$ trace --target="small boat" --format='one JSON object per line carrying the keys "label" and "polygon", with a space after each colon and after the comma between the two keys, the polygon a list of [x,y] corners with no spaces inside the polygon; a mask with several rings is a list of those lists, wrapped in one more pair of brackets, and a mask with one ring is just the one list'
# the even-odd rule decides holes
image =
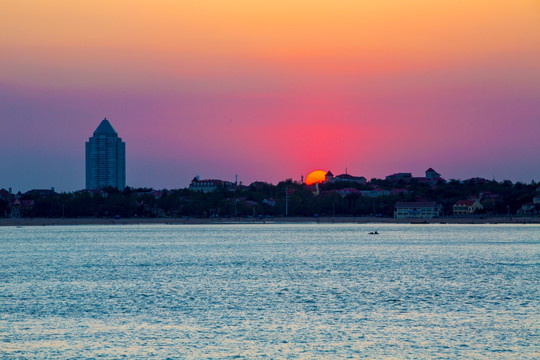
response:
{"label": "small boat", "polygon": [[378,231],[376,231],[372,232],[374,231],[370,232],[367,234],[372,235],[378,235],[379,234]]}

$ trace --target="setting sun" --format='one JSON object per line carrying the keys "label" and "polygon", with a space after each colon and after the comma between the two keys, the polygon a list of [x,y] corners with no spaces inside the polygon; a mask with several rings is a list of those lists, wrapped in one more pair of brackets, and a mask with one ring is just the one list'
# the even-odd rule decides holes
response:
{"label": "setting sun", "polygon": [[306,178],[305,183],[307,185],[311,185],[317,183],[321,183],[325,181],[327,172],[325,171],[319,170],[315,170],[310,173]]}

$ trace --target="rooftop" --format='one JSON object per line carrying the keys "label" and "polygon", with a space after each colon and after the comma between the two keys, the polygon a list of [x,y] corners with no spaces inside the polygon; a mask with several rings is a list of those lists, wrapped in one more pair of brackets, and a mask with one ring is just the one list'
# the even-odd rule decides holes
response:
{"label": "rooftop", "polygon": [[102,134],[109,135],[107,134],[117,135],[117,133],[112,126],[109,121],[105,118],[104,119],[96,129],[93,134],[94,136],[99,134],[104,135]]}

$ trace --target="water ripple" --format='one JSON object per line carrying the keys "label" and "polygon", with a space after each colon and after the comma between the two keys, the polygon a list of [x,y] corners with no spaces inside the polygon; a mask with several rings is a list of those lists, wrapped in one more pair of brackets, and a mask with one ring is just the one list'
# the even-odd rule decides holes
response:
{"label": "water ripple", "polygon": [[540,293],[540,226],[457,225],[377,225],[380,235],[375,239],[366,235],[371,225],[268,225],[191,226],[88,226],[0,229],[0,357],[43,359],[86,358],[299,359],[358,358],[381,359],[422,359],[445,358],[489,359],[537,359],[540,353]]}

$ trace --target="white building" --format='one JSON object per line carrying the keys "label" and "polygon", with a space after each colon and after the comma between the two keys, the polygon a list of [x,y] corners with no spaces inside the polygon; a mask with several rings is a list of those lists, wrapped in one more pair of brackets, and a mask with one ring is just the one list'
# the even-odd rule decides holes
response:
{"label": "white building", "polygon": [[442,205],[434,202],[397,202],[395,206],[396,208],[394,214],[394,218],[429,218],[440,217],[442,213]]}
{"label": "white building", "polygon": [[105,118],[100,124],[86,143],[86,189],[93,190],[98,190],[103,188],[109,186],[123,190],[126,184],[125,159],[125,144],[114,129],[107,119]]}
{"label": "white building", "polygon": [[536,214],[536,207],[534,203],[525,203],[527,204],[523,204],[522,206],[517,212],[518,215],[529,215]]}
{"label": "white building", "polygon": [[453,205],[453,214],[456,215],[469,215],[474,214],[481,210],[483,210],[483,206],[479,201],[475,199],[470,199],[472,200],[461,200],[457,202],[457,203]]}

